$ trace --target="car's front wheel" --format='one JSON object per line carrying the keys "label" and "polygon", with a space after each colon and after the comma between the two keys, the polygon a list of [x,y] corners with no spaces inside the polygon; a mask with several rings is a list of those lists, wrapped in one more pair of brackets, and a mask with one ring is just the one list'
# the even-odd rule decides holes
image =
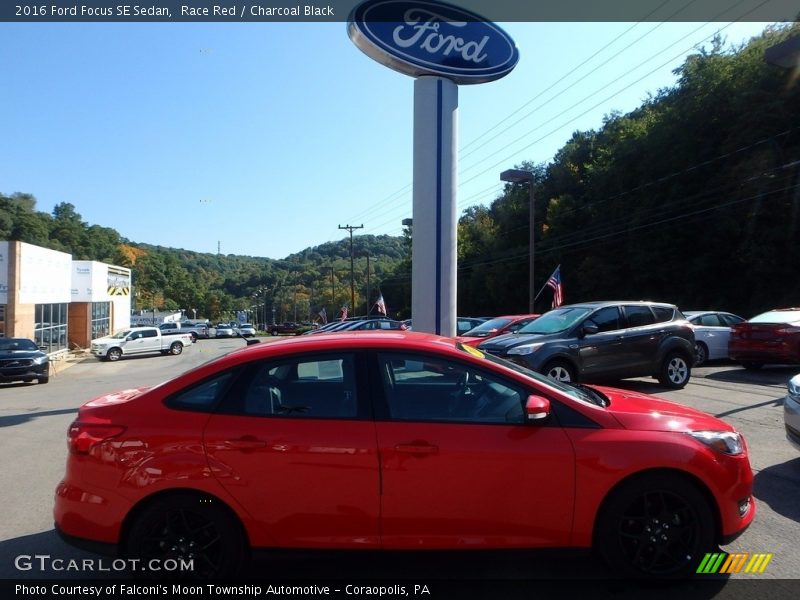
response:
{"label": "car's front wheel", "polygon": [[691,366],[684,355],[677,353],[670,353],[665,358],[662,364],[658,377],[659,382],[665,387],[672,389],[681,389],[687,385],[691,375]]}
{"label": "car's front wheel", "polygon": [[544,368],[543,373],[549,377],[558,381],[569,383],[577,382],[577,377],[575,369],[572,365],[562,360],[557,360],[549,363]]}
{"label": "car's front wheel", "polygon": [[45,376],[40,376],[38,379],[38,383],[41,384],[47,384],[49,381],[49,376],[47,375]]}
{"label": "car's front wheel", "polygon": [[[161,564],[170,559],[181,565],[191,564],[191,569],[183,572],[169,572],[170,577],[201,579],[232,577],[237,573],[245,557],[245,539],[240,525],[230,513],[213,499],[200,497],[189,494],[180,494],[156,500],[136,516],[130,527],[125,544],[125,553],[128,557],[140,559],[142,565]],[[154,559],[159,563],[151,563]]]}
{"label": "car's front wheel", "polygon": [[120,359],[122,355],[121,350],[117,348],[113,348],[108,351],[106,357],[109,361],[116,361]]}
{"label": "car's front wheel", "polygon": [[628,576],[678,578],[692,575],[704,554],[716,549],[715,520],[708,502],[697,486],[678,474],[661,473],[638,477],[624,483],[609,496],[599,514],[595,534],[595,545],[612,569]]}

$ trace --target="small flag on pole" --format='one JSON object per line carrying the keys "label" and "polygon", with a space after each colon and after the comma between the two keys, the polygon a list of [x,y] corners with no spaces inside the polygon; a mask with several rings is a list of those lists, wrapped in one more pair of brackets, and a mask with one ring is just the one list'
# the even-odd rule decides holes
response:
{"label": "small flag on pole", "polygon": [[563,286],[560,274],[560,264],[555,270],[548,280],[545,285],[553,289],[552,308],[558,308],[563,302]]}
{"label": "small flag on pole", "polygon": [[348,313],[348,309],[347,305],[343,305],[341,309],[341,315],[340,320],[343,321],[347,318]]}
{"label": "small flag on pole", "polygon": [[321,319],[323,324],[327,324],[327,316],[326,309],[324,306],[318,313]]}
{"label": "small flag on pole", "polygon": [[383,295],[381,293],[378,298],[375,304],[377,308],[378,313],[382,314],[385,316],[387,315],[387,311]]}

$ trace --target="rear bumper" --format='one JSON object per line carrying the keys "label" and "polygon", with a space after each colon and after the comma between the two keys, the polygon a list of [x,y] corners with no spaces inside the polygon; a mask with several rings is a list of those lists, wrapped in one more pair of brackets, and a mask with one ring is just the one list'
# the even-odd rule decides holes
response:
{"label": "rear bumper", "polygon": [[64,542],[73,547],[90,552],[104,556],[116,556],[119,554],[117,545],[112,543],[96,541],[83,538],[67,534],[55,522],[54,527],[57,534]]}

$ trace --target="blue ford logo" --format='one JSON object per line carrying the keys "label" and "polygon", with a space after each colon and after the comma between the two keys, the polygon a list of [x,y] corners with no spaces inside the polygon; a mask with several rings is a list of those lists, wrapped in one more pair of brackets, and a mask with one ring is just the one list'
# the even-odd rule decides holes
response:
{"label": "blue ford logo", "polygon": [[433,75],[445,77],[459,84],[483,83],[503,77],[513,69],[520,56],[512,39],[500,28],[477,14],[445,3],[433,1],[367,0],[355,8],[348,19],[348,34],[357,47],[373,59],[409,76]]}

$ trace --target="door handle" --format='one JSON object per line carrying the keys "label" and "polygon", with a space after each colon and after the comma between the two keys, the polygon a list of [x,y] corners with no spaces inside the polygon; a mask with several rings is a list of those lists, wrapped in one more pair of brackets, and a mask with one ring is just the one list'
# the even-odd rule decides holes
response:
{"label": "door handle", "polygon": [[244,450],[261,448],[266,447],[267,443],[252,436],[244,436],[237,439],[225,441],[225,445],[230,448]]}
{"label": "door handle", "polygon": [[418,454],[437,454],[439,450],[438,446],[422,443],[413,443],[409,444],[399,444],[395,446],[395,451],[403,453]]}

